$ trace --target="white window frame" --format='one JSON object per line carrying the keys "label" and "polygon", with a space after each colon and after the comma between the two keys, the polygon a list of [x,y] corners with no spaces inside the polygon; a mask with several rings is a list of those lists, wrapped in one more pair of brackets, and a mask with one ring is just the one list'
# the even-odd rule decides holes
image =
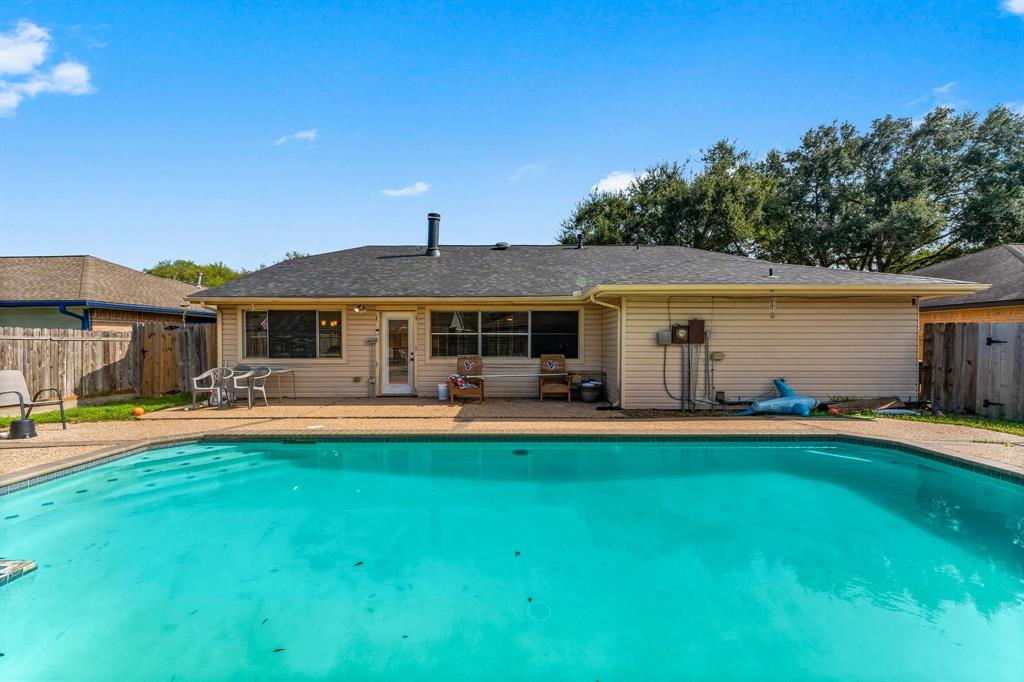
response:
{"label": "white window frame", "polygon": [[[457,356],[433,355],[432,336],[448,335],[450,332],[432,332],[432,316],[434,312],[458,312],[468,314],[476,314],[478,318],[477,331],[473,334],[464,334],[464,336],[477,336],[477,354],[482,355],[484,336],[518,335],[527,337],[527,354],[523,356],[481,356],[497,362],[512,362],[535,363],[538,359],[532,357],[532,316],[534,312],[575,312],[577,316],[577,332],[578,346],[576,358],[566,358],[572,362],[585,363],[585,340],[584,336],[586,307],[564,307],[540,308],[525,306],[511,306],[500,309],[492,308],[453,306],[426,307],[426,342],[429,360],[446,361],[453,359]],[[525,312],[529,315],[527,333],[519,332],[499,333],[482,331],[482,312]]]}
{"label": "white window frame", "polygon": [[[254,305],[250,306],[239,306],[237,318],[237,326],[239,338],[238,345],[240,362],[248,364],[271,363],[283,365],[305,363],[328,363],[343,364],[347,363],[347,308],[341,307],[290,306],[280,305]],[[268,357],[248,356],[248,340],[245,320],[247,312],[269,312],[276,310],[311,311],[316,312],[316,320],[314,332],[316,336],[316,358],[277,358],[269,357],[270,345],[270,330],[268,329],[267,343]],[[339,313],[341,357],[320,357],[320,341],[319,326],[321,312]]]}

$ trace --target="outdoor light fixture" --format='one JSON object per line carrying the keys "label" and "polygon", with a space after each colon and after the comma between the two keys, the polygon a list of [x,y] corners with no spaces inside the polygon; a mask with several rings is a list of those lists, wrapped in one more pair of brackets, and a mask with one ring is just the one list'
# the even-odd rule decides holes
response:
{"label": "outdoor light fixture", "polygon": [[359,304],[354,307],[354,311],[357,313],[362,313],[366,312],[366,306],[362,304]]}

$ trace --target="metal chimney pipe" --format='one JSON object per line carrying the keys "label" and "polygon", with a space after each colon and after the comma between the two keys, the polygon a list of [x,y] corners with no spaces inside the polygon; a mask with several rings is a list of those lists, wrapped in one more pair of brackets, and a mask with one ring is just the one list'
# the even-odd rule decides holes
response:
{"label": "metal chimney pipe", "polygon": [[581,231],[577,236],[577,249],[582,249],[584,244],[584,235]]}
{"label": "metal chimney pipe", "polygon": [[428,213],[428,231],[426,255],[430,257],[439,257],[441,254],[439,248],[439,235],[440,213]]}

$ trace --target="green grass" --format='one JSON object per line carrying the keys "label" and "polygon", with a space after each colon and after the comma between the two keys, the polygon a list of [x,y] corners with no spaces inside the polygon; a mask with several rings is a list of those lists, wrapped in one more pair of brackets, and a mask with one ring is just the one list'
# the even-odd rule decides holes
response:
{"label": "green grass", "polygon": [[[142,407],[148,412],[174,407],[190,403],[192,397],[188,394],[175,394],[152,398],[141,398],[92,406],[84,406],[67,409],[66,414],[69,423],[130,420],[135,418],[131,413],[133,408]],[[30,418],[38,424],[60,423],[60,411],[42,413],[33,413]],[[0,428],[6,429],[16,417],[0,417]]]}
{"label": "green grass", "polygon": [[964,415],[947,415],[943,416],[931,415],[881,415],[871,412],[860,413],[875,418],[894,419],[965,426],[1024,436],[1024,422],[980,416]]}

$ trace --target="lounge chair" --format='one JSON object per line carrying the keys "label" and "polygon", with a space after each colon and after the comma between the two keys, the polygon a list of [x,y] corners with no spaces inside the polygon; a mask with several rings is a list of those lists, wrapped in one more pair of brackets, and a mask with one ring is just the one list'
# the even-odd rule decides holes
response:
{"label": "lounge chair", "polygon": [[[215,388],[222,387],[225,380],[230,379],[234,376],[234,370],[227,367],[216,367],[208,370],[197,376],[192,379],[192,404],[193,410],[196,406],[196,393],[212,393]],[[209,383],[204,383],[207,379]]]}
{"label": "lounge chair", "polygon": [[483,377],[484,367],[482,357],[478,355],[466,355],[457,357],[457,365],[455,374],[466,378],[464,386],[459,386],[455,380],[449,378],[449,402],[454,402],[456,396],[465,397],[479,397],[482,403],[484,399],[484,385],[485,381]]}
{"label": "lounge chair", "polygon": [[571,402],[571,380],[567,373],[565,356],[561,354],[541,354],[540,359],[540,375],[538,379],[539,397],[542,402],[546,394],[564,394],[569,402]]}
{"label": "lounge chair", "polygon": [[[17,370],[0,370],[0,407],[19,406],[22,420],[28,419],[35,407],[55,405],[59,406],[63,430],[67,428],[62,392],[59,388],[47,388],[37,391],[34,395],[30,394],[23,374]],[[40,400],[40,396],[47,393],[55,394],[57,399]]]}

